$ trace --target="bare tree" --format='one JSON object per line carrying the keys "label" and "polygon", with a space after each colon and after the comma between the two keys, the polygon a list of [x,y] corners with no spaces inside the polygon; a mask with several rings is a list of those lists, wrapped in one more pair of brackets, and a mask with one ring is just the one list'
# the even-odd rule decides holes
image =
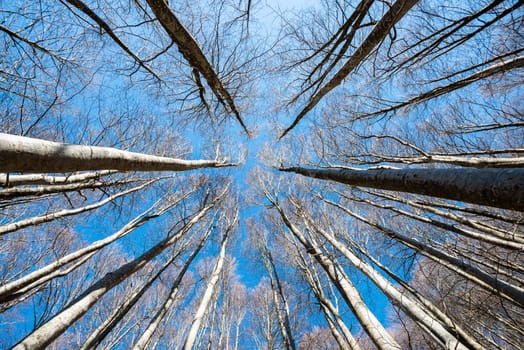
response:
{"label": "bare tree", "polygon": [[404,192],[415,193],[484,205],[488,205],[505,209],[524,210],[524,183],[522,182],[524,171],[512,168],[508,169],[385,169],[360,170],[338,169],[312,169],[296,167],[279,169],[283,171],[295,172],[307,176],[335,181],[355,186],[369,187]]}
{"label": "bare tree", "polygon": [[18,348],[23,349],[29,346],[35,348],[43,348],[47,345],[62,333],[74,322],[84,314],[102,296],[115,286],[137,271],[168,247],[187,234],[195,224],[199,222],[214,205],[217,199],[204,207],[181,229],[166,238],[137,258],[123,265],[119,268],[112,272],[107,274],[99,280],[68,305],[63,311],[56,315],[49,321],[37,329],[17,344],[14,349]]}
{"label": "bare tree", "polygon": [[6,172],[62,172],[88,170],[111,169],[125,171],[147,170],[152,171],[180,171],[208,167],[225,166],[224,162],[215,160],[211,161],[202,160],[188,161],[129,152],[108,148],[91,146],[69,145],[17,136],[4,134],[0,134],[0,161],[4,164],[2,170]]}
{"label": "bare tree", "polygon": [[352,310],[362,326],[378,348],[388,349],[391,348],[401,348],[398,344],[386,330],[366,305],[357,289],[344,272],[339,263],[322,252],[317,242],[310,238],[309,241],[296,226],[292,224],[282,208],[277,201],[274,193],[269,192],[270,190],[266,188],[264,191],[267,198],[270,202],[277,210],[285,225],[300,242],[308,252],[314,256],[317,261],[328,274],[331,280],[335,285],[348,305]]}
{"label": "bare tree", "polygon": [[197,334],[202,323],[203,318],[215,289],[221,273],[224,263],[227,243],[232,230],[236,227],[238,214],[237,212],[228,224],[224,231],[220,247],[220,251],[212,273],[207,283],[206,289],[203,295],[195,314],[185,341],[184,344],[184,349],[191,350],[195,343]]}

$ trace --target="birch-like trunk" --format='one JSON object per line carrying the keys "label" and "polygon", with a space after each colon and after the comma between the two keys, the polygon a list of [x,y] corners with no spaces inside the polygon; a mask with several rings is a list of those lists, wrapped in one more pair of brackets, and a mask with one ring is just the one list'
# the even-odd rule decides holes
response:
{"label": "birch-like trunk", "polygon": [[190,328],[183,347],[184,350],[192,350],[194,344],[205,314],[207,310],[209,302],[210,302],[221,273],[225,259],[226,247],[231,227],[225,231],[222,241],[219,254],[210,278],[206,286],[206,289],[198,307],[196,311]]}
{"label": "birch-like trunk", "polygon": [[175,302],[179,289],[180,284],[191,264],[204,245],[211,232],[210,228],[208,231],[191,254],[179,272],[170,289],[168,296],[158,311],[151,319],[146,329],[132,348],[134,350],[139,350],[146,349],[152,339],[155,332],[170,309]]}
{"label": "birch-like trunk", "polygon": [[[367,193],[371,193],[376,196],[409,204],[413,206],[424,210],[473,227],[478,230],[484,232],[478,232],[469,230],[462,228],[457,225],[437,220],[432,217],[419,215],[403,210],[391,205],[384,205],[368,199],[352,197],[349,199],[361,202],[366,203],[378,208],[390,210],[415,220],[429,224],[447,231],[456,233],[463,236],[502,247],[507,249],[518,250],[524,250],[524,239],[515,234],[478,224],[466,218],[451,213],[447,213],[430,207],[421,205],[409,200],[405,200],[395,196],[390,196],[386,194],[364,191]],[[342,194],[345,198],[349,198]]]}
{"label": "birch-like trunk", "polygon": [[[183,25],[168,5],[168,1],[162,0],[146,0],[158,20],[164,28],[169,37],[177,44],[179,50],[191,66],[197,70],[197,78],[199,73],[203,75],[215,95],[227,110],[231,111],[246,133],[249,133],[230,94],[205,56],[196,40]],[[199,89],[204,87],[200,84]]]}
{"label": "birch-like trunk", "polygon": [[47,276],[57,271],[63,267],[95,252],[115,241],[125,236],[151,219],[161,215],[186,197],[185,195],[182,199],[172,202],[153,212],[153,210],[159,202],[156,202],[153,206],[142,213],[125,225],[115,233],[103,239],[94,242],[87,246],[58,259],[53,262],[18,279],[0,287],[0,302],[10,299],[10,295],[17,293],[24,288],[30,285],[39,285],[42,279],[46,279]]}
{"label": "birch-like trunk", "polygon": [[481,345],[476,340],[473,335],[469,334],[460,326],[443,312],[432,302],[417,291],[407,283],[385,266],[378,260],[369,254],[366,250],[355,244],[351,245],[371,261],[375,265],[389,276],[393,280],[401,286],[407,291],[430,312],[436,317],[440,319],[447,327],[457,333],[465,342],[469,344],[472,349],[483,349]]}
{"label": "birch-like trunk", "polygon": [[[441,321],[433,316],[426,310],[422,304],[410,297],[407,293],[403,293],[367,262],[360,258],[332,235],[318,227],[313,228],[311,219],[296,202],[292,201],[293,205],[298,209],[300,215],[311,232],[318,232],[335,248],[342,253],[344,257],[367,277],[391,300],[392,304],[399,306],[404,312],[416,322],[423,325],[434,338],[447,349],[468,350],[467,346],[461,343],[454,333],[448,331],[448,325],[441,323]],[[473,344],[466,344],[472,348],[483,349],[477,342]]]}
{"label": "birch-like trunk", "polygon": [[291,125],[281,134],[280,138],[282,138],[297,125],[300,120],[319,103],[321,99],[332,90],[341,84],[346,77],[362,62],[366,59],[366,58],[386,37],[397,22],[401,20],[419,0],[398,0],[395,1],[369,34],[341,68],[317,93],[310,97],[308,103],[299,113]]}
{"label": "birch-like trunk", "polygon": [[209,205],[204,208],[180,230],[172,236],[165,239],[134,260],[123,265],[115,271],[108,273],[84,292],[50,320],[38,328],[13,347],[13,350],[23,350],[30,349],[34,350],[43,349],[64,332],[77,320],[82,316],[104,295],[127,278],[144,266],[168,247],[173,244],[187,233],[192,227],[196,223],[213,207]]}
{"label": "birch-like trunk", "polygon": [[52,221],[60,218],[74,215],[93,210],[102,206],[120,197],[142,189],[161,179],[157,178],[147,182],[139,186],[118,193],[114,195],[110,196],[103,200],[83,207],[72,209],[64,209],[51,213],[21,220],[15,222],[0,226],[0,236],[14,231]]}
{"label": "birch-like trunk", "polygon": [[[524,244],[524,233],[517,232],[513,233],[508,232],[503,226],[499,226],[483,221],[478,221],[471,218],[471,216],[466,216],[450,211],[443,211],[436,208],[440,206],[440,204],[423,203],[416,201],[410,200],[401,196],[374,191],[363,190],[363,192],[399,203],[409,204],[408,205],[437,215],[444,218],[452,220],[464,225],[498,238],[506,240],[513,240]],[[472,212],[481,216],[489,213],[481,212],[478,213]],[[488,216],[499,220],[502,219],[496,216]],[[514,224],[518,223],[516,215]],[[463,206],[461,209],[465,209]]]}
{"label": "birch-like trunk", "polygon": [[50,173],[108,169],[124,171],[185,171],[200,168],[230,166],[222,161],[214,160],[185,160],[124,151],[113,148],[105,147],[66,144],[19,136],[0,133],[0,171],[5,172],[50,172]]}
{"label": "birch-like trunk", "polygon": [[103,170],[100,171],[76,174],[68,176],[51,176],[47,174],[32,174],[22,175],[0,174],[0,186],[7,187],[26,185],[51,185],[68,184],[82,182],[99,178],[117,172],[110,170]]}
{"label": "birch-like trunk", "polygon": [[273,300],[276,308],[278,321],[284,342],[287,349],[295,350],[296,348],[294,338],[291,329],[289,314],[289,309],[287,301],[283,293],[282,286],[270,251],[267,245],[265,238],[259,238],[264,241],[259,243],[260,254],[269,277],[272,293]]}
{"label": "birch-like trunk", "polygon": [[[339,345],[342,349],[361,350],[361,348],[349,329],[341,317],[338,309],[325,294],[320,283],[316,269],[314,265],[309,263],[297,247],[297,255],[300,260],[301,269],[305,277],[306,281],[315,295],[320,305],[331,330]],[[337,325],[342,333],[338,332]]]}
{"label": "birch-like trunk", "polygon": [[174,260],[179,257],[182,252],[182,250],[171,256],[157,272],[152,276],[149,279],[142,287],[130,295],[96,328],[84,342],[80,350],[94,350],[114,328],[127,314],[165,270],[169,267]]}
{"label": "birch-like trunk", "polygon": [[486,272],[475,266],[469,264],[459,257],[454,257],[441,250],[434,248],[415,239],[394,231],[378,223],[365,218],[338,204],[325,199],[326,202],[339,208],[349,215],[379,230],[389,237],[401,243],[407,247],[440,264],[473,282],[489,292],[494,293],[524,308],[524,288],[516,286]]}
{"label": "birch-like trunk", "polygon": [[56,270],[51,273],[47,274],[43,277],[21,288],[17,289],[14,293],[4,296],[0,299],[0,303],[2,303],[2,309],[6,310],[15,305],[25,300],[30,296],[40,291],[40,287],[46,283],[56,278],[65,276],[80,267],[94,255],[97,253],[93,252],[89,254],[84,256],[76,261],[65,268]]}
{"label": "birch-like trunk", "polygon": [[524,169],[520,168],[482,169],[385,169],[359,170],[337,169],[314,169],[299,167],[280,168],[281,171],[292,172],[314,178],[334,181],[354,186],[370,187],[379,189],[413,193],[477,204],[513,210],[524,211]]}
{"label": "birch-like trunk", "polygon": [[133,180],[122,180],[104,181],[106,182],[90,180],[86,182],[71,183],[56,185],[47,185],[31,186],[13,187],[0,190],[0,200],[11,200],[20,197],[40,197],[49,194],[55,194],[76,191],[80,191],[86,189],[97,189],[134,182]]}
{"label": "birch-like trunk", "polygon": [[311,254],[326,272],[341,294],[366,332],[374,343],[380,350],[391,349],[401,349],[401,347],[386,330],[367,306],[361,296],[359,292],[346,275],[344,271],[331,259],[326,256],[315,244],[307,240],[300,230],[289,221],[282,208],[269,196],[268,197],[279,213],[284,223],[292,233],[301,243],[309,254]]}

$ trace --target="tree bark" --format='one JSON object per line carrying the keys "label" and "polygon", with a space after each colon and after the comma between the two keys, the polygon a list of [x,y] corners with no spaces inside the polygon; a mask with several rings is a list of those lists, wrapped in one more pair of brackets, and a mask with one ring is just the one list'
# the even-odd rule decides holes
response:
{"label": "tree bark", "polygon": [[291,125],[281,134],[280,139],[284,137],[288,132],[292,130],[305,115],[315,107],[322,98],[332,90],[342,83],[345,78],[371,53],[373,49],[383,41],[393,27],[419,0],[397,0],[391,6],[388,11],[375,26],[366,38],[339,71],[335,74],[331,80],[327,83],[314,95],[310,98],[308,103],[299,113]]}
{"label": "tree bark", "polygon": [[379,189],[413,193],[455,200],[470,203],[520,211],[524,211],[524,169],[518,168],[496,169],[384,169],[362,170],[332,169],[318,169],[298,167],[290,167],[288,168],[280,168],[281,171],[292,172],[306,176],[321,179],[334,181],[354,186],[370,187]]}
{"label": "tree bark", "polygon": [[[416,214],[403,210],[397,208],[391,205],[382,204],[363,198],[353,197],[348,199],[369,204],[377,208],[389,210],[421,222],[426,223],[447,231],[452,232],[470,238],[509,249],[516,250],[524,250],[524,239],[515,235],[511,235],[508,231],[504,234],[496,230],[491,230],[479,224],[475,228],[481,232],[477,232],[461,228],[456,225],[442,221],[436,220],[435,218]],[[389,196],[385,194],[376,193],[365,191],[365,193],[370,193],[374,195],[414,206],[435,214],[440,215],[452,220],[458,218],[458,222],[462,223],[459,217],[453,214],[440,211],[430,207],[424,207],[412,201],[404,200],[398,197]]]}
{"label": "tree bark", "polygon": [[388,236],[409,248],[434,261],[439,263],[445,267],[454,271],[483,288],[489,292],[499,295],[521,307],[524,307],[524,289],[520,287],[513,285],[490,274],[464,261],[460,258],[452,256],[441,250],[434,248],[415,239],[399,233],[361,216],[338,204],[328,200],[324,201],[339,208],[349,215],[369,225],[378,229]]}
{"label": "tree bark", "polygon": [[96,189],[118,185],[133,182],[133,180],[117,180],[104,182],[91,180],[87,182],[82,182],[59,185],[50,185],[28,186],[7,188],[0,190],[0,200],[11,200],[20,197],[40,197],[49,194],[53,194],[77,191],[88,189]]}
{"label": "tree bark", "polygon": [[132,349],[135,350],[139,350],[146,349],[159,325],[171,307],[174,303],[179,290],[179,286],[182,280],[194,259],[200,251],[204,245],[212,230],[208,230],[208,231],[191,254],[178,274],[172,285],[168,296],[160,308],[150,321],[147,327]]}
{"label": "tree bark", "polygon": [[222,241],[219,254],[212,273],[201,301],[197,309],[183,347],[184,350],[192,350],[194,344],[203,319],[212,296],[215,291],[215,287],[220,277],[220,274],[224,265],[226,248],[231,228],[230,226],[225,232]]}
{"label": "tree bark", "polygon": [[190,65],[203,75],[215,95],[222,104],[233,113],[245,132],[249,134],[232,97],[205,56],[197,42],[172,11],[166,0],[146,0],[155,15],[169,36],[177,45],[179,50]]}
{"label": "tree bark", "polygon": [[351,282],[342,269],[333,260],[328,258],[316,245],[306,239],[306,238],[298,228],[290,222],[283,210],[273,198],[266,194],[268,198],[276,208],[286,226],[301,243],[309,254],[313,256],[326,272],[349,306],[359,321],[363,328],[378,348],[382,350],[388,349],[401,349],[401,347],[386,330],[367,306],[356,287]]}
{"label": "tree bark", "polygon": [[[317,272],[314,265],[307,262],[302,253],[299,250],[297,254],[300,259],[302,267],[301,268],[307,282],[319,302],[325,317],[333,334],[341,349],[361,350],[361,348],[356,340],[353,336],[340,315],[338,309],[325,294],[320,283]],[[340,328],[342,333],[341,335],[336,326]],[[295,244],[295,246],[298,251],[298,247]]]}
{"label": "tree bark", "polygon": [[117,285],[144,266],[168,247],[173,244],[190,230],[194,224],[200,220],[212,206],[210,205],[200,210],[197,215],[175,234],[165,239],[143,254],[130,262],[123,265],[115,271],[108,273],[84,292],[50,320],[38,328],[13,347],[13,350],[36,350],[43,349],[64,332],[77,320],[82,316],[104,295]]}
{"label": "tree bark", "polygon": [[[292,201],[293,205],[299,210],[299,214],[305,221],[306,226],[312,229],[311,231],[320,233],[330,244],[344,255],[353,266],[359,270],[373,282],[391,301],[394,305],[398,305],[406,314],[418,323],[422,324],[431,336],[435,338],[447,349],[467,350],[467,347],[459,341],[455,334],[451,333],[447,328],[448,325],[443,324],[426,310],[422,304],[412,298],[407,294],[402,292],[369,264],[360,258],[333,236],[325,231],[317,227],[311,227],[312,223],[311,219],[295,201]],[[476,349],[482,349],[478,342],[473,344],[466,344]]]}
{"label": "tree bark", "polygon": [[85,170],[95,170],[110,169],[124,171],[185,171],[200,168],[230,166],[221,161],[213,160],[185,160],[124,151],[113,148],[67,144],[60,143],[25,137],[0,133],[0,171],[7,172],[69,172]]}
{"label": "tree bark", "polygon": [[33,284],[58,270],[64,266],[80,259],[99,250],[120,238],[128,234],[151,219],[161,215],[170,208],[180,202],[175,201],[172,203],[165,205],[156,211],[152,212],[153,208],[158,204],[158,202],[125,225],[115,233],[103,239],[96,241],[91,244],[56,260],[47,265],[3,286],[0,287],[0,302],[6,300],[11,294],[16,293],[23,288]]}
{"label": "tree bark", "polygon": [[172,255],[156,273],[138,290],[134,292],[121,303],[90,335],[84,342],[80,350],[94,350],[125,316],[140,299],[145,293],[160,276],[182,252],[181,251]]}
{"label": "tree bark", "polygon": [[260,238],[258,245],[261,257],[269,277],[274,303],[276,308],[278,321],[286,349],[291,350],[296,350],[295,341],[291,330],[291,326],[289,316],[289,310],[287,301],[283,293],[282,285],[271,253],[269,249],[267,241],[265,238]]}
{"label": "tree bark", "polygon": [[141,185],[118,193],[108,197],[101,201],[83,207],[72,209],[64,209],[47,214],[20,220],[15,222],[0,226],[0,236],[27,227],[34,226],[64,217],[78,214],[96,209],[120,197],[142,189],[159,180],[161,180],[158,178],[147,182]]}
{"label": "tree bark", "polygon": [[101,171],[92,172],[76,174],[68,176],[50,176],[46,174],[10,175],[12,174],[0,174],[0,182],[1,186],[6,187],[25,185],[55,185],[76,183],[94,179],[97,180],[101,177],[114,173],[116,171],[106,170]]}

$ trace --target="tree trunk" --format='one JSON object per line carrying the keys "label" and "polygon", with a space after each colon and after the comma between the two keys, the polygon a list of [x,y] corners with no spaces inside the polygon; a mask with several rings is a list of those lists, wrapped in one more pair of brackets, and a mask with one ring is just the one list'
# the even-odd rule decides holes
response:
{"label": "tree trunk", "polygon": [[308,104],[299,113],[291,125],[281,134],[280,138],[283,138],[289,131],[293,129],[304,116],[315,107],[322,98],[332,90],[342,83],[342,82],[372,51],[378,45],[383,41],[393,27],[419,0],[397,0],[391,6],[374,28],[350,57],[340,70],[336,73],[331,80],[327,83],[314,95],[310,98]]}
{"label": "tree trunk", "polygon": [[0,236],[24,228],[37,225],[55,220],[59,218],[70,216],[96,209],[120,197],[142,189],[159,180],[159,178],[147,182],[139,186],[118,193],[114,195],[110,196],[103,200],[83,207],[72,209],[64,209],[51,213],[25,219],[15,222],[0,226]]}
{"label": "tree trunk", "polygon": [[401,347],[386,330],[367,306],[363,300],[359,292],[349,279],[344,272],[333,260],[328,258],[317,246],[307,240],[303,234],[291,223],[280,206],[268,196],[269,199],[277,209],[284,223],[292,233],[301,243],[309,254],[313,256],[326,272],[341,294],[346,302],[353,312],[366,332],[378,348],[382,350],[388,349],[401,349]]}
{"label": "tree trunk", "polygon": [[265,238],[260,238],[264,241],[258,244],[263,262],[267,272],[268,272],[274,303],[276,308],[278,321],[286,349],[291,350],[296,350],[295,342],[292,334],[289,316],[289,310],[287,302],[283,294],[282,286],[270,251],[267,245]]}
{"label": "tree trunk", "polygon": [[86,189],[99,189],[134,182],[133,180],[119,180],[107,181],[105,182],[89,180],[90,181],[57,185],[50,185],[28,186],[7,188],[0,190],[0,200],[11,200],[20,197],[33,197],[31,196],[40,197],[49,194],[53,194],[77,191],[80,191]]}
{"label": "tree trunk", "polygon": [[467,263],[460,258],[454,257],[441,250],[432,247],[417,240],[401,234],[370,220],[363,217],[336,203],[327,200],[325,201],[341,209],[349,215],[369,225],[378,229],[388,236],[411,249],[452,270],[483,288],[489,292],[495,293],[514,303],[524,308],[524,289],[520,287],[513,285],[490,274],[474,266]]}
{"label": "tree trunk", "polygon": [[[303,255],[299,250],[297,246],[296,247],[298,252],[297,254],[301,260],[302,270],[306,280],[319,302],[323,312],[331,330],[339,345],[342,349],[361,350],[361,348],[356,340],[353,336],[341,317],[338,309],[325,294],[319,281],[318,274],[314,265],[307,262]],[[338,326],[342,332],[343,336],[338,332],[336,326]]]}
{"label": "tree trunk", "polygon": [[426,211],[448,218],[473,227],[482,232],[477,232],[461,228],[455,224],[448,223],[443,221],[436,220],[435,218],[416,214],[403,210],[397,208],[391,205],[385,205],[367,199],[354,197],[350,198],[343,196],[348,199],[369,204],[375,207],[392,211],[421,222],[426,223],[447,231],[455,233],[470,238],[502,247],[507,249],[518,250],[524,250],[524,240],[516,235],[512,235],[508,232],[502,232],[498,230],[492,230],[488,227],[477,224],[466,218],[434,209],[435,208],[420,205],[412,201],[402,199],[398,197],[389,196],[385,194],[364,191],[380,197],[385,198],[399,202],[408,204]]}
{"label": "tree trunk", "polygon": [[146,349],[159,325],[174,303],[179,290],[179,286],[182,280],[194,259],[200,251],[204,245],[211,232],[211,228],[208,231],[191,254],[179,272],[170,289],[168,296],[161,307],[151,319],[147,327],[132,349],[135,350],[139,350]]}
{"label": "tree trunk", "polygon": [[163,0],[146,0],[158,20],[164,28],[169,37],[177,44],[179,50],[190,65],[203,75],[215,95],[222,104],[235,115],[235,117],[247,134],[249,133],[231,96],[207,59],[196,41],[179,20],[170,8],[167,1]]}
{"label": "tree trunk", "polygon": [[[318,232],[335,248],[343,254],[353,266],[359,270],[366,276],[391,300],[392,304],[397,305],[410,317],[418,323],[422,324],[432,336],[436,338],[440,344],[444,345],[446,349],[468,350],[466,346],[460,342],[454,334],[449,332],[446,325],[443,324],[424,309],[423,305],[412,299],[408,294],[403,293],[383,276],[378,271],[365,261],[361,259],[332,235],[317,227],[313,228],[311,219],[296,202],[292,201],[293,205],[299,210],[299,214],[305,221],[306,226],[309,228],[310,232]],[[476,349],[482,349],[478,343],[469,345]]]}
{"label": "tree trunk", "polygon": [[280,171],[293,172],[310,177],[334,181],[354,186],[370,187],[379,189],[413,193],[484,205],[513,210],[524,211],[524,169],[520,168],[492,169],[384,169],[362,170],[332,169],[313,169],[298,167],[280,168]]}
{"label": "tree trunk", "polygon": [[84,292],[50,320],[27,336],[12,348],[15,350],[21,350],[30,349],[34,350],[43,349],[64,332],[77,320],[82,316],[104,295],[114,287],[122,282],[127,278],[144,266],[168,247],[173,244],[190,230],[194,224],[204,217],[207,212],[213,206],[207,206],[201,210],[196,216],[174,235],[165,239],[134,260],[123,265],[115,271],[108,273]]}
{"label": "tree trunk", "polygon": [[124,301],[108,316],[104,322],[97,327],[84,342],[80,350],[94,350],[114,328],[127,314],[140,299],[144,294],[160,276],[182,252],[181,251],[172,255],[156,273],[138,290],[133,293]]}
{"label": "tree trunk", "polygon": [[[175,201],[153,212],[152,211],[158,203],[153,204],[153,206],[132,220],[115,233],[105,238],[94,242],[88,246],[80,249],[56,260],[53,262],[18,279],[0,287],[0,302],[10,299],[10,295],[18,292],[23,288],[36,283],[41,279],[58,270],[62,267],[78,260],[99,250],[120,238],[125,236],[151,219],[157,217],[179,202]],[[185,195],[181,200],[186,199]]]}
{"label": "tree trunk", "polygon": [[25,137],[0,133],[0,171],[7,172],[48,172],[52,173],[88,170],[97,170],[108,169],[124,171],[185,171],[200,168],[230,166],[221,161],[213,160],[185,160],[124,151],[113,148],[67,144],[60,143]]}
{"label": "tree trunk", "polygon": [[194,344],[203,319],[212,296],[215,291],[215,287],[218,281],[224,264],[225,258],[226,247],[231,228],[230,226],[225,232],[222,241],[219,254],[209,281],[208,281],[204,295],[196,311],[188,334],[184,344],[184,350],[192,350]]}
{"label": "tree trunk", "polygon": [[50,176],[46,174],[10,175],[12,174],[0,174],[0,182],[1,186],[6,187],[25,185],[49,185],[68,184],[82,182],[89,180],[98,179],[101,177],[115,173],[117,171],[105,170],[100,171],[76,174],[65,176]]}

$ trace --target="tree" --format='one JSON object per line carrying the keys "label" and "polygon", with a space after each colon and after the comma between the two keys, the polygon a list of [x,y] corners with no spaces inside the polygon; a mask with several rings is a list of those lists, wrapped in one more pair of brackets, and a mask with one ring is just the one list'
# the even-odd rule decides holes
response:
{"label": "tree", "polygon": [[449,169],[411,169],[407,170],[385,169],[379,169],[366,171],[341,169],[337,170],[295,168],[281,168],[282,171],[289,171],[317,178],[333,180],[355,186],[368,187],[421,194],[457,200],[476,204],[487,205],[505,209],[522,210],[524,201],[523,180],[524,171],[512,168],[495,170],[487,169],[480,170],[466,169],[453,170]]}

